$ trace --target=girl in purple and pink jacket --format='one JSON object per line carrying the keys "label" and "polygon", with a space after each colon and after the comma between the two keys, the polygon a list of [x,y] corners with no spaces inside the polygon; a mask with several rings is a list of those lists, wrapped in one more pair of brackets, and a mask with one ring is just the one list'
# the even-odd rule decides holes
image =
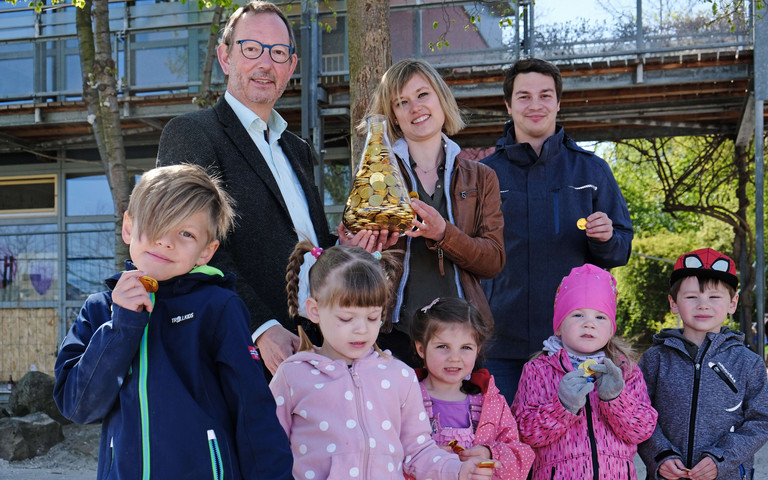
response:
{"label": "girl in purple and pink jacket", "polygon": [[512,410],[517,419],[522,440],[534,448],[536,456],[532,470],[532,480],[556,479],[635,480],[636,476],[633,460],[639,443],[651,437],[658,415],[651,405],[640,369],[633,361],[631,351],[615,336],[616,282],[611,274],[591,264],[586,264],[573,270],[562,281],[556,294],[553,323],[554,335],[545,341],[543,352],[525,365]]}
{"label": "girl in purple and pink jacket", "polygon": [[493,334],[493,322],[488,320],[473,306],[464,299],[447,297],[435,299],[432,303],[417,311],[410,331],[416,351],[425,367],[417,369],[423,400],[432,428],[432,438],[445,449],[455,451],[463,461],[472,457],[497,460],[500,465],[494,472],[493,480],[525,480],[534,458],[533,449],[520,441],[517,424],[506,400],[496,388],[493,377],[487,370],[479,368],[483,355],[485,341]]}
{"label": "girl in purple and pink jacket", "polygon": [[376,348],[375,342],[384,320],[383,312],[392,288],[391,280],[400,266],[393,253],[385,252],[375,256],[358,247],[335,246],[324,251],[306,242],[300,242],[290,257],[286,278],[290,315],[295,316],[298,310],[298,274],[306,252],[318,258],[309,271],[310,296],[305,302],[308,319],[318,325],[323,338],[322,347],[314,347],[300,329],[302,340],[297,353],[284,360],[269,385],[276,400],[278,419],[288,435],[294,459],[293,474],[296,479],[339,479],[402,480],[405,473],[420,479],[449,480],[491,479],[493,469],[478,467],[479,457],[461,462],[458,457],[439,448],[431,438],[429,425],[416,375],[409,366]]}

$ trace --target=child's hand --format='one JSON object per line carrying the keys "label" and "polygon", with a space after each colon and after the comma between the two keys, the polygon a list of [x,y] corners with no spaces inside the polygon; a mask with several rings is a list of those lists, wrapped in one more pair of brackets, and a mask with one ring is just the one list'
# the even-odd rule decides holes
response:
{"label": "child's hand", "polygon": [[463,462],[471,458],[476,457],[485,460],[491,459],[491,452],[489,448],[485,446],[479,445],[461,451],[458,453],[459,457]]}
{"label": "child's hand", "polygon": [[583,376],[585,372],[578,368],[577,370],[569,372],[564,376],[559,385],[558,394],[560,401],[565,408],[575,414],[585,405],[587,396],[594,388],[594,384],[590,382]]}
{"label": "child's hand", "polygon": [[144,272],[137,270],[123,272],[112,292],[112,299],[114,304],[126,309],[138,312],[145,310],[151,313],[153,306],[150,297],[140,279]]}
{"label": "child's hand", "polygon": [[477,466],[482,462],[489,462],[488,460],[484,460],[478,457],[473,457],[462,463],[459,475],[459,480],[479,480],[492,478],[495,469],[502,465],[496,461],[489,461],[493,463],[493,468]]}
{"label": "child's hand", "polygon": [[451,447],[447,445],[438,445],[439,448],[449,453],[455,453]]}
{"label": "child's hand", "polygon": [[659,475],[668,480],[676,480],[680,478],[690,478],[688,475],[688,471],[682,461],[677,458],[671,458],[662,463],[659,468]]}
{"label": "child's hand", "polygon": [[622,370],[609,359],[605,358],[604,363],[595,365],[591,367],[595,374],[595,383],[599,394],[599,398],[604,401],[609,401],[617,398],[624,388],[625,384],[623,377]]}
{"label": "child's hand", "polygon": [[696,480],[712,480],[718,477],[718,469],[716,464],[712,458],[706,455],[700,462],[691,469],[688,473],[689,478]]}

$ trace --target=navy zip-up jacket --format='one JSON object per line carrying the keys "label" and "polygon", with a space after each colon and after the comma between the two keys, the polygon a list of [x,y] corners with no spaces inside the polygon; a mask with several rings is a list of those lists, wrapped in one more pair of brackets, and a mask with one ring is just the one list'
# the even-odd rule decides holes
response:
{"label": "navy zip-up jacket", "polygon": [[63,415],[78,423],[102,422],[98,479],[291,479],[292,457],[287,438],[276,417],[276,406],[263,374],[248,328],[249,314],[244,304],[234,291],[234,274],[225,276],[214,267],[195,267],[190,273],[160,283],[158,292],[151,295],[154,305],[152,313],[127,310],[112,303],[111,292],[120,275],[107,280],[109,291],[90,295],[61,346],[55,366],[54,399]]}
{"label": "navy zip-up jacket", "polygon": [[[608,164],[601,158],[580,148],[558,125],[555,134],[546,140],[539,157],[528,143],[517,143],[514,136],[514,126],[511,120],[505,125],[505,134],[497,143],[495,152],[481,161],[495,171],[499,180],[504,220],[504,236],[506,263],[501,273],[482,282],[495,322],[495,342],[489,347],[488,358],[525,360],[541,348],[542,342],[552,334],[553,305],[557,286],[572,268],[590,263],[606,269],[626,264],[630,255],[633,230],[626,203]],[[588,239],[584,231],[577,228],[577,221],[597,211],[603,211],[613,221],[614,235],[607,243]]]}
{"label": "navy zip-up jacket", "polygon": [[682,329],[664,329],[653,337],[654,346],[645,352],[639,364],[645,378],[650,399],[658,414],[657,425],[650,439],[639,445],[638,451],[647,467],[649,478],[659,480],[658,467],[669,458],[680,458],[687,468],[692,468],[706,456],[710,456],[716,463],[718,470],[717,479],[734,480],[753,479],[754,454],[768,441],[768,377],[763,359],[744,345],[744,334],[722,327],[719,333],[707,333],[705,340],[693,358],[685,344],[691,344],[682,334]]}

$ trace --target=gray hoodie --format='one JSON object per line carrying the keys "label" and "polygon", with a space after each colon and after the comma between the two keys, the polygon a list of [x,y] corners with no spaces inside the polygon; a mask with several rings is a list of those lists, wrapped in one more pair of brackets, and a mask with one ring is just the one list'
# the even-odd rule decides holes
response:
{"label": "gray hoodie", "polygon": [[665,329],[653,337],[654,346],[645,352],[639,364],[644,375],[652,405],[658,412],[658,423],[651,438],[639,445],[638,451],[647,467],[649,478],[663,478],[658,475],[658,468],[666,459],[679,458],[689,469],[699,463],[706,455],[714,460],[718,469],[718,479],[753,479],[754,455],[768,439],[768,378],[763,360],[743,344],[744,334],[722,327],[720,333],[709,333],[699,348],[683,337],[681,329]]}

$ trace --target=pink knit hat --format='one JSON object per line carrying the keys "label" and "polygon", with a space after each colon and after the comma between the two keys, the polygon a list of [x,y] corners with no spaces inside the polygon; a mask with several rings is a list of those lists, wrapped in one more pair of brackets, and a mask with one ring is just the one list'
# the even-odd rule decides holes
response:
{"label": "pink knit hat", "polygon": [[590,308],[608,315],[613,325],[613,334],[616,330],[615,315],[616,311],[617,283],[614,277],[608,272],[592,264],[586,264],[582,266],[573,268],[568,276],[563,278],[557,291],[554,306],[553,331],[556,332],[564,319],[570,312],[582,308]]}

